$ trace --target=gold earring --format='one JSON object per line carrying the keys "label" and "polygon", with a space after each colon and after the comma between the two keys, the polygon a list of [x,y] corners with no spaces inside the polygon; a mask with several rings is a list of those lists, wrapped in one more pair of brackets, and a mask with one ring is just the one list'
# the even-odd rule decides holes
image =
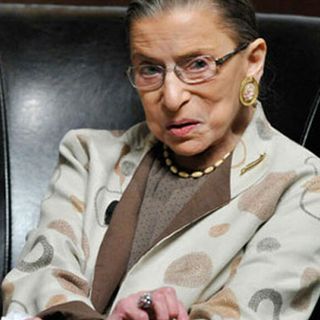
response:
{"label": "gold earring", "polygon": [[259,85],[255,78],[253,76],[249,76],[244,79],[241,83],[240,92],[240,100],[242,104],[243,105],[247,107],[255,107],[258,98],[259,92]]}

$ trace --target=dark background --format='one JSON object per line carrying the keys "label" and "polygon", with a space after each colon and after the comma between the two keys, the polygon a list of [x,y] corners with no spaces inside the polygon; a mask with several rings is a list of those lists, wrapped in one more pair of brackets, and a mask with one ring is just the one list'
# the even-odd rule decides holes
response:
{"label": "dark background", "polygon": [[[252,0],[255,6],[257,11],[262,12],[281,13],[296,14],[314,16],[320,16],[320,0]],[[0,3],[43,3],[52,4],[87,5],[93,5],[97,6],[104,5],[117,5],[119,6],[128,4],[129,0],[15,0],[0,0]]]}

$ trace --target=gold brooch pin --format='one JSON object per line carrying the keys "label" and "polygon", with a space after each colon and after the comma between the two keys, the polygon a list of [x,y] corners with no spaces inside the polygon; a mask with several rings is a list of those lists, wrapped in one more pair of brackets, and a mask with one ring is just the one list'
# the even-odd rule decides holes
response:
{"label": "gold brooch pin", "polygon": [[266,157],[266,153],[264,153],[260,155],[258,159],[250,163],[243,168],[241,169],[240,176],[241,176],[246,173],[250,170],[252,169],[262,162]]}

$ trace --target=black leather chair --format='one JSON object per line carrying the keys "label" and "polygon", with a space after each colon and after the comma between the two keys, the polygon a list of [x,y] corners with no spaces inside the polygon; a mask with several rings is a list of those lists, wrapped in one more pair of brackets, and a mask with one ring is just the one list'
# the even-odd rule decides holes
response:
{"label": "black leather chair", "polygon": [[[64,134],[71,128],[88,127],[114,129],[125,129],[143,118],[143,113],[136,94],[127,81],[124,70],[129,62],[125,31],[123,25],[124,8],[112,7],[97,7],[34,5],[16,5],[0,4],[0,70],[1,74],[0,101],[1,110],[0,117],[0,261],[0,280],[16,262],[18,253],[22,248],[27,231],[35,225],[38,217],[39,205],[57,158],[58,143]],[[262,36],[269,42],[268,64],[264,79],[264,89],[261,95],[266,111],[272,123],[291,138],[307,147],[320,156],[320,146],[317,141],[320,131],[320,93],[320,18],[258,14],[258,20]],[[315,312],[312,320],[320,318]]]}

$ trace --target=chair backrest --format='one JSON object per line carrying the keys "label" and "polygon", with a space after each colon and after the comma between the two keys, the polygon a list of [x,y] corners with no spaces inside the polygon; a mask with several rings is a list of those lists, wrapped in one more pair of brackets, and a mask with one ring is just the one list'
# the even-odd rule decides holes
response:
{"label": "chair backrest", "polygon": [[[58,143],[64,134],[71,128],[87,127],[113,129],[125,129],[144,118],[137,95],[126,80],[125,69],[129,62],[123,19],[126,8],[114,7],[101,7],[97,8],[81,6],[19,5],[0,4],[0,69],[1,75],[0,98],[0,143],[0,280],[10,267],[15,264],[28,230],[35,226],[39,213],[39,205],[57,158]],[[319,91],[320,59],[320,18],[259,14],[258,19],[261,33],[269,45],[268,66],[265,73],[264,90],[261,97],[270,120],[278,128],[293,139],[305,145],[320,156],[320,148],[315,138],[319,136],[320,128]]]}
{"label": "chair backrest", "polygon": [[[8,176],[11,196],[11,252],[12,264],[16,262],[18,253],[22,248],[27,230],[35,226],[38,216],[39,202],[45,191],[48,181],[57,159],[57,149],[59,141],[70,128],[90,127],[99,128],[124,129],[144,118],[135,93],[126,79],[125,72],[128,61],[128,52],[125,41],[125,31],[123,25],[124,9],[113,7],[94,9],[85,7],[43,6],[22,6],[0,5],[0,35],[1,71],[3,83],[2,100],[2,107],[7,126],[10,175]],[[1,212],[1,218],[7,220],[10,216],[3,217]]]}
{"label": "chair backrest", "polygon": [[269,49],[264,79],[264,91],[261,96],[266,111],[272,124],[284,133],[294,140],[304,145],[318,155],[320,155],[320,145],[317,140],[319,136],[320,104],[320,62],[319,58],[320,50],[320,18],[310,17],[283,15],[259,14],[258,19],[261,36],[266,39]]}

